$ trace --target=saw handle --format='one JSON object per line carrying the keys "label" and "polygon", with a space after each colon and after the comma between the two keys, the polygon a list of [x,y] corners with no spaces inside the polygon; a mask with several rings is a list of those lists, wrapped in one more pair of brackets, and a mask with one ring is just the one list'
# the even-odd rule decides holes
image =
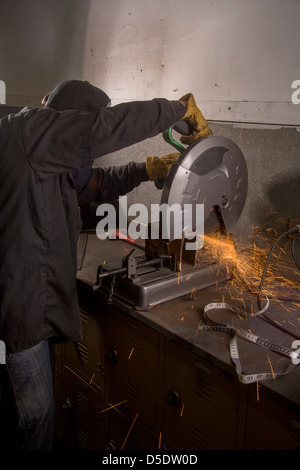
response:
{"label": "saw handle", "polygon": [[182,152],[185,150],[185,147],[178,142],[173,138],[172,133],[173,129],[182,135],[189,135],[190,131],[187,121],[182,120],[176,122],[170,127],[165,131],[163,133],[163,137],[165,141],[174,147],[177,151]]}
{"label": "saw handle", "polygon": [[[170,127],[165,131],[162,134],[165,141],[171,145],[178,151],[181,153],[185,150],[185,147],[178,142],[173,138],[172,133],[173,129],[177,132],[182,135],[189,135],[190,131],[189,126],[187,121],[181,120],[176,122]],[[162,189],[164,185],[165,179],[166,178],[160,178],[155,180],[155,185],[158,189]]]}

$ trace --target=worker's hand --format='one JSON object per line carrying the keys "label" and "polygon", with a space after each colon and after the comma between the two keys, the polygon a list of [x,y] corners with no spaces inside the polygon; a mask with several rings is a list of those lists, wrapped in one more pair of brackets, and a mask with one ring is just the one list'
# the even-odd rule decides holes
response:
{"label": "worker's hand", "polygon": [[187,121],[189,125],[191,131],[189,135],[185,135],[180,138],[181,142],[185,144],[189,144],[199,138],[205,137],[212,134],[207,122],[199,108],[197,106],[193,94],[189,94],[185,95],[179,101],[186,103],[187,109],[185,114],[182,119]]}
{"label": "worker's hand", "polygon": [[150,180],[154,180],[162,178],[166,178],[169,172],[172,165],[177,162],[178,159],[181,154],[179,153],[172,153],[162,157],[150,156],[146,158],[146,169],[148,176]]}

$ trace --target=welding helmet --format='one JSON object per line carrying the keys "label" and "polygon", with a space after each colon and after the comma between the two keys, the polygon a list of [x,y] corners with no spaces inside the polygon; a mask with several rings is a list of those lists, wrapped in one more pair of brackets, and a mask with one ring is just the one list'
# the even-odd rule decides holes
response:
{"label": "welding helmet", "polygon": [[57,84],[52,91],[47,94],[42,100],[42,104],[50,108],[56,109],[60,111],[69,110],[92,111],[96,111],[103,107],[107,107],[110,106],[110,99],[104,91],[92,85],[88,81],[74,80],[66,80]]}

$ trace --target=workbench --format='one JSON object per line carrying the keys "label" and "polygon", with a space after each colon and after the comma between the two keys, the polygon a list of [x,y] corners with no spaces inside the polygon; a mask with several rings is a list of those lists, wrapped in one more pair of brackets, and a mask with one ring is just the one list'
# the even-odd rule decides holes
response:
{"label": "workbench", "polygon": [[[243,374],[272,373],[275,378],[245,385],[239,382],[229,349],[230,336],[225,332],[199,330],[199,326],[204,325],[203,308],[212,302],[227,302],[250,311],[256,300],[252,294],[244,292],[241,297],[233,298],[229,281],[200,290],[195,289],[190,294],[153,306],[147,310],[138,309],[123,300],[113,296],[109,305],[107,293],[93,290],[98,266],[105,262],[121,258],[133,248],[122,240],[99,240],[94,233],[81,234],[81,247],[78,259],[77,282],[83,332],[83,341],[62,345],[56,349],[55,387],[57,407],[57,434],[69,448],[100,449],[171,449],[180,450],[203,449],[296,449],[300,447],[300,366],[296,365],[291,372],[275,379],[276,374],[284,372],[291,361],[287,357],[239,338],[237,342]],[[240,318],[236,315],[232,317],[233,324],[290,349],[294,338],[300,335],[300,313],[293,302],[271,302],[267,313],[278,323],[289,325],[291,335],[259,318]]]}

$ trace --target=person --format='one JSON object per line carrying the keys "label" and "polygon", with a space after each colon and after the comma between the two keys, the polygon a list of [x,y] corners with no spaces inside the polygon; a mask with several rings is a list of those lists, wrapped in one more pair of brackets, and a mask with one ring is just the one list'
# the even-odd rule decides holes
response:
{"label": "person", "polygon": [[54,401],[49,348],[49,341],[76,341],[82,337],[76,288],[76,267],[77,239],[81,225],[79,206],[89,202],[110,199],[139,183],[167,173],[170,166],[170,159],[151,158],[144,164],[135,163],[106,170],[93,168],[93,161],[97,158],[157,135],[179,120],[187,120],[192,131],[185,138],[188,143],[211,132],[191,93],[175,102],[160,98],[109,106],[109,98],[103,91],[85,81],[67,80],[58,84],[44,99],[42,108],[24,108],[18,113],[6,116],[0,122],[0,232],[0,338],[6,346],[6,363],[0,367],[0,442],[15,449],[52,449],[54,434]]}

